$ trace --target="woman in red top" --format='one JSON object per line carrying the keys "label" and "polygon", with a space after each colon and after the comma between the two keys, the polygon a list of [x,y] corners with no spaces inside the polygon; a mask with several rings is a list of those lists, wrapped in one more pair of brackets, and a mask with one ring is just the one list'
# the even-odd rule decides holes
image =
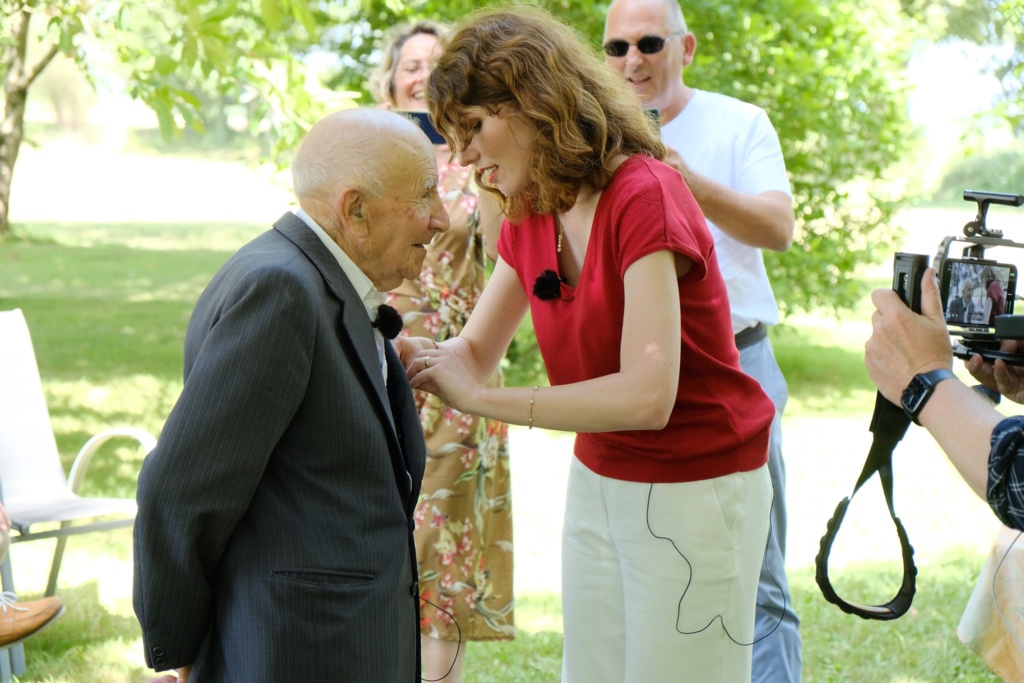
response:
{"label": "woman in red top", "polygon": [[[571,30],[541,10],[521,8],[475,12],[454,31],[430,77],[426,96],[434,122],[464,165],[475,165],[480,185],[497,193],[505,214],[496,269],[462,333],[436,347],[432,340],[406,340],[399,346],[415,387],[436,393],[456,409],[516,424],[577,432],[563,527],[562,592],[564,627],[563,681],[730,681],[749,681],[756,588],[767,535],[772,489],[765,465],[773,406],[756,381],[741,372],[732,333],[726,292],[703,215],[677,172],[660,161],[666,151],[635,95]],[[484,385],[529,309],[552,387],[489,388]]]}
{"label": "woman in red top", "polygon": [[985,266],[982,271],[981,275],[981,279],[985,287],[986,297],[984,303],[984,308],[983,319],[986,320],[988,325],[994,326],[996,317],[1005,313],[1006,299],[1005,293],[1003,287],[996,269],[990,266]]}

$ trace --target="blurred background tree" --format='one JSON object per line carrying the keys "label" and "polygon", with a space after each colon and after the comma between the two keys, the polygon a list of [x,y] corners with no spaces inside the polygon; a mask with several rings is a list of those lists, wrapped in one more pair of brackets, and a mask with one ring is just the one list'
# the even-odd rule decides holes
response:
{"label": "blurred background tree", "polygon": [[940,205],[958,204],[964,189],[977,189],[1018,194],[1024,193],[1024,0],[902,0],[905,11],[916,24],[919,44],[926,50],[943,50],[956,61],[935,68],[943,69],[959,62],[973,66],[965,71],[947,72],[943,101],[936,101],[936,119],[954,109],[964,110],[963,102],[968,101],[970,114],[962,117],[961,125],[947,128],[944,137],[949,149],[945,159],[935,167],[933,182],[921,188],[919,200]]}
{"label": "blurred background tree", "polygon": [[25,140],[25,118],[31,88],[60,54],[72,60],[93,84],[101,83],[122,91],[152,108],[165,138],[187,131],[202,134],[225,117],[225,107],[241,105],[253,132],[268,129],[275,144],[289,145],[330,107],[346,106],[353,100],[344,93],[329,93],[312,77],[306,58],[317,45],[323,27],[336,24],[332,4],[305,0],[153,0],[145,3],[122,0],[0,0],[0,73],[3,79],[3,117],[0,121],[0,237],[8,233],[11,184],[21,146]]}
{"label": "blurred background tree", "polygon": [[[698,38],[697,58],[685,75],[688,85],[732,95],[765,108],[778,130],[791,178],[797,215],[795,245],[785,254],[767,253],[766,260],[779,302],[787,312],[819,309],[846,310],[861,301],[868,287],[863,268],[889,258],[893,250],[893,218],[914,179],[904,164],[917,141],[908,116],[907,67],[917,41],[965,40],[1004,48],[1002,61],[992,67],[1004,90],[994,109],[1021,132],[1021,89],[1024,78],[1024,0],[701,0],[685,0],[688,25]],[[4,118],[0,125],[0,235],[6,232],[11,178],[24,132],[24,116],[29,88],[58,54],[68,55],[94,83],[125,92],[153,108],[164,138],[187,136],[207,146],[219,145],[234,134],[261,141],[263,154],[280,162],[309,126],[329,109],[372,102],[365,88],[368,72],[379,62],[378,43],[393,24],[426,17],[453,23],[487,1],[447,0],[159,0],[144,3],[110,0],[0,0],[0,44],[4,82]],[[537,0],[577,29],[599,51],[607,3]]]}
{"label": "blurred background tree", "polygon": [[[909,56],[910,17],[894,2],[867,3],[854,0],[838,0],[823,4],[813,0],[688,0],[683,4],[688,24],[698,39],[696,62],[686,72],[686,83],[698,88],[722,92],[765,108],[781,138],[793,187],[798,227],[794,245],[788,253],[765,255],[779,302],[790,311],[824,307],[839,310],[848,308],[863,298],[865,287],[859,266],[892,253],[891,217],[899,205],[886,176],[906,152],[910,136],[902,68]],[[368,69],[379,57],[372,51],[377,37],[394,23],[424,17],[454,21],[476,8],[478,3],[455,0],[400,1],[364,0],[359,21],[337,29],[338,48],[349,56],[328,82],[345,90],[362,91]],[[599,51],[607,3],[546,2],[538,2],[574,26]]]}
{"label": "blurred background tree", "polygon": [[[992,112],[1005,118],[1017,139],[1024,139],[1024,0],[901,0],[904,12],[912,18],[921,33],[938,42],[962,41],[976,45],[996,48],[985,70],[996,77],[1001,91],[993,103]],[[956,83],[951,83],[951,94],[955,91]]]}

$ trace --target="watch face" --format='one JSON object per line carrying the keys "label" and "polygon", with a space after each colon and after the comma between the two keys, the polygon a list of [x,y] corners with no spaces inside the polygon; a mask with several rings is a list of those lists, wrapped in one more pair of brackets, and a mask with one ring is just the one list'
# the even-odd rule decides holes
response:
{"label": "watch face", "polygon": [[926,400],[931,392],[932,384],[928,382],[920,375],[915,375],[903,391],[899,401],[907,415],[915,422],[924,405]]}
{"label": "watch face", "polygon": [[920,409],[925,399],[929,392],[931,385],[927,383],[919,376],[915,376],[903,393],[901,399],[901,403],[903,407],[911,416],[915,416]]}
{"label": "watch face", "polygon": [[915,375],[901,396],[901,405],[909,417],[916,423],[918,415],[933,392],[937,383],[956,377],[950,370],[939,369]]}

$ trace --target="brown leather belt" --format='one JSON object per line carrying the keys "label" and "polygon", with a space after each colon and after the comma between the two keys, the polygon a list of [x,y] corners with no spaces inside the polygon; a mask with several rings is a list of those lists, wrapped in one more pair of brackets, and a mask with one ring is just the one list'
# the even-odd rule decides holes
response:
{"label": "brown leather belt", "polygon": [[742,331],[734,336],[736,346],[739,351],[760,342],[767,337],[767,326],[763,323],[758,323]]}

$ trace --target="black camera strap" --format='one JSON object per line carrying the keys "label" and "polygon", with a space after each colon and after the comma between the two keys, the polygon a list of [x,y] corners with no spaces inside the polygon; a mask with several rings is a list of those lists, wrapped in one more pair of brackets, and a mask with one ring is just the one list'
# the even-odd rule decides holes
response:
{"label": "black camera strap", "polygon": [[[821,538],[819,552],[816,558],[816,581],[826,600],[848,613],[872,620],[890,620],[899,618],[909,610],[916,590],[917,569],[913,560],[914,551],[907,534],[899,518],[895,516],[893,499],[892,452],[905,434],[911,420],[900,407],[887,400],[879,393],[876,398],[875,409],[869,429],[873,434],[873,441],[863,469],[851,494],[840,502],[828,523],[826,534]],[[862,486],[877,471],[889,512],[897,531],[901,547],[903,563],[903,579],[901,587],[895,597],[887,603],[880,605],[867,605],[850,603],[842,599],[833,589],[828,576],[828,558],[852,498]]]}

